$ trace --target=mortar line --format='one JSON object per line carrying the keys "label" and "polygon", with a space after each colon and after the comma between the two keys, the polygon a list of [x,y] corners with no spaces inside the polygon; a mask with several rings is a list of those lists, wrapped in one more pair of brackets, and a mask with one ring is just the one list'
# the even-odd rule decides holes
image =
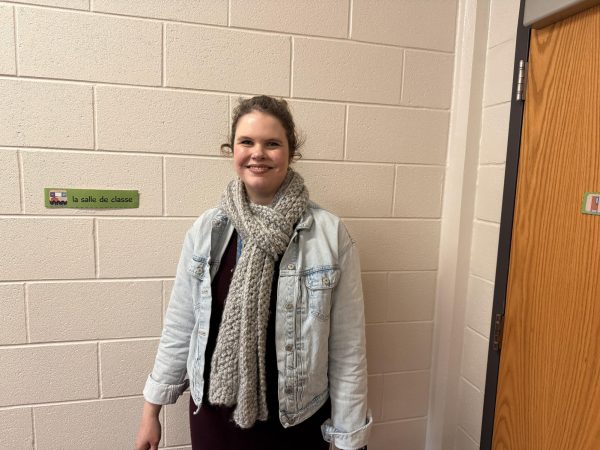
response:
{"label": "mortar line", "polygon": [[96,279],[100,278],[99,273],[99,240],[98,229],[97,218],[93,217],[93,227],[94,251],[94,278]]}
{"label": "mortar line", "polygon": [[100,348],[100,344],[101,343],[97,342],[97,370],[98,392],[98,398],[101,399],[103,398],[102,386],[101,373],[101,361]]}
{"label": "mortar line", "polygon": [[294,66],[294,36],[290,37],[290,70],[289,91],[289,97],[293,97],[293,76],[294,70],[293,72]]}
{"label": "mortar line", "polygon": [[18,37],[17,29],[16,8],[17,7],[13,5],[12,9],[13,21],[13,37],[14,41],[15,59],[15,73],[17,77],[19,75],[18,58],[18,46],[17,35]]}
{"label": "mortar line", "polygon": [[347,152],[348,138],[348,134],[349,112],[349,105],[347,104],[345,105],[344,116],[344,132],[343,153],[343,161],[346,161],[348,157]]}
{"label": "mortar line", "polygon": [[161,47],[162,54],[161,63],[161,86],[165,87],[166,83],[166,23],[161,23],[161,42],[162,40]]}
{"label": "mortar line", "polygon": [[98,150],[98,138],[97,133],[98,135],[97,129],[98,131],[97,120],[97,108],[96,103],[97,99],[96,90],[96,85],[92,86],[92,107],[93,121],[92,119],[93,127],[93,148],[94,150]]}
{"label": "mortar line", "polygon": [[397,170],[397,165],[394,165],[394,179],[393,183],[392,204],[392,209],[390,213],[391,217],[394,217],[394,214],[396,206],[396,200],[397,194],[396,196],[397,182],[397,177],[398,179]]}
{"label": "mortar line", "polygon": [[347,38],[351,40],[352,32],[352,25],[353,5],[353,0],[349,0],[348,17],[348,27]]}
{"label": "mortar line", "polygon": [[28,287],[27,283],[23,283],[23,297],[25,312],[26,337],[26,343],[31,343],[30,321],[29,304]]}
{"label": "mortar line", "polygon": [[35,425],[35,418],[34,409],[32,406],[30,409],[31,413],[32,429],[32,441],[33,449],[36,450],[37,448],[36,430]]}
{"label": "mortar line", "polygon": [[403,100],[404,89],[404,85],[406,68],[406,50],[402,50],[402,67],[401,80],[400,93],[400,97],[398,103],[401,104]]}
{"label": "mortar line", "polygon": [[228,1],[227,19],[227,27],[230,27],[231,25],[231,13],[232,9],[231,0]]}
{"label": "mortar line", "polygon": [[[0,79],[14,79],[52,83],[59,84],[82,85],[88,86],[92,85],[99,86],[119,87],[133,89],[158,90],[168,92],[187,92],[199,94],[214,95],[230,95],[248,97],[253,97],[255,93],[250,92],[214,90],[206,89],[183,87],[151,85],[139,85],[128,83],[117,83],[94,80],[80,80],[61,78],[55,78],[36,76],[18,76],[7,74],[1,74]],[[384,103],[354,100],[348,99],[341,99],[310,97],[296,97],[292,98],[284,95],[276,95],[284,99],[317,103],[352,105],[365,107],[395,109],[398,110],[413,110],[446,113],[450,113],[450,107],[439,108],[411,105],[400,105],[396,103]],[[495,106],[508,102],[504,102],[495,103],[485,106],[487,107]]]}
{"label": "mortar line", "polygon": [[20,201],[20,213],[23,214],[25,213],[25,204],[24,195],[25,191],[24,182],[24,173],[22,157],[21,151],[17,150],[18,175]]}
{"label": "mortar line", "polygon": [[166,176],[166,156],[163,156],[161,161],[162,177],[162,205],[161,213],[164,218],[166,215],[166,206],[167,196],[166,189],[167,191]]}

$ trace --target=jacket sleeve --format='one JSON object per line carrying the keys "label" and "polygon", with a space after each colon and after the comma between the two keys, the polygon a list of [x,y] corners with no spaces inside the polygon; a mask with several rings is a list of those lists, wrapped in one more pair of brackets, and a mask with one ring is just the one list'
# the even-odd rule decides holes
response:
{"label": "jacket sleeve", "polygon": [[177,399],[187,387],[188,383],[186,376],[187,371],[186,367],[190,343],[190,338],[195,324],[191,292],[192,292],[192,277],[186,268],[191,260],[193,249],[193,227],[186,235],[178,266],[174,285],[166,315],[163,329],[153,369],[146,382],[143,392],[144,397],[148,402],[161,405],[175,403]]}
{"label": "jacket sleeve", "polygon": [[333,292],[329,342],[329,385],[332,410],[332,417],[322,425],[322,432],[326,441],[334,443],[339,449],[352,450],[366,446],[372,423],[372,417],[367,405],[367,366],[364,309],[360,266],[357,249],[344,226],[340,224],[340,279]]}

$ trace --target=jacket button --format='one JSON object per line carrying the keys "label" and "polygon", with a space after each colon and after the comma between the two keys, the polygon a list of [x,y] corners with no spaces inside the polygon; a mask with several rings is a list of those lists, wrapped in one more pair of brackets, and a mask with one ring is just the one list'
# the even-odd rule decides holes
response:
{"label": "jacket button", "polygon": [[325,286],[329,286],[330,284],[330,279],[328,277],[324,276],[322,279],[323,285]]}
{"label": "jacket button", "polygon": [[[285,389],[285,393],[288,394],[292,394],[294,390],[293,389],[292,387],[286,387]],[[290,423],[293,423],[294,420],[291,417],[289,420]]]}
{"label": "jacket button", "polygon": [[285,351],[291,352],[293,349],[293,345],[291,344],[287,344],[285,348],[287,350]]}
{"label": "jacket button", "polygon": [[290,265],[289,263],[287,267],[288,269],[289,270],[294,270],[295,268],[295,264],[290,263]]}
{"label": "jacket button", "polygon": [[288,310],[292,310],[293,308],[293,304],[291,303],[287,303],[286,305],[286,309]]}

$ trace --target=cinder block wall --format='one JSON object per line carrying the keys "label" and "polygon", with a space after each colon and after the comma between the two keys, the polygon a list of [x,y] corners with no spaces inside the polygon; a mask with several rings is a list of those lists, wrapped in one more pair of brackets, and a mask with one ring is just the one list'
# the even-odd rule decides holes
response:
{"label": "cinder block wall", "polygon": [[[152,363],[184,233],[198,214],[215,203],[233,173],[228,160],[220,156],[218,148],[227,136],[231,110],[239,96],[265,93],[290,99],[297,119],[308,138],[298,170],[304,174],[314,200],[342,216],[360,246],[366,297],[370,402],[376,420],[370,449],[424,448],[427,413],[432,326],[442,193],[451,98],[457,1],[365,0],[183,0],[179,1],[35,0],[16,2],[0,1],[0,232],[0,375],[0,447],[10,449],[131,449],[141,410],[141,390]],[[138,189],[141,195],[140,209],[117,211],[87,210],[46,210],[43,205],[43,187]],[[162,411],[163,448],[188,448],[187,397]]]}
{"label": "cinder block wall", "polygon": [[468,284],[464,325],[462,360],[459,384],[458,425],[455,436],[454,450],[471,450],[479,448],[492,305],[506,156],[514,59],[519,8],[520,0],[491,0],[485,69],[480,146],[479,151],[478,171]]}

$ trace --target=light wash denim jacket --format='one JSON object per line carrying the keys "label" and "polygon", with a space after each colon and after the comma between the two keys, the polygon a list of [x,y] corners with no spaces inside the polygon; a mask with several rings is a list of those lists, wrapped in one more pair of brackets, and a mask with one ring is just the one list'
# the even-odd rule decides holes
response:
{"label": "light wash denim jacket", "polygon": [[[356,449],[366,445],[373,418],[367,408],[367,374],[363,300],[359,261],[356,247],[339,218],[311,203],[298,224],[289,245],[281,260],[276,307],[276,346],[278,377],[279,419],[285,428],[306,420],[331,397],[332,417],[321,426],[324,438],[341,449]],[[220,260],[233,233],[233,226],[221,210],[211,208],[197,219],[186,236],[154,366],[144,388],[144,399],[155,404],[173,404],[189,384],[192,398],[198,406],[203,400],[205,354],[211,314],[211,282],[218,269]]]}

